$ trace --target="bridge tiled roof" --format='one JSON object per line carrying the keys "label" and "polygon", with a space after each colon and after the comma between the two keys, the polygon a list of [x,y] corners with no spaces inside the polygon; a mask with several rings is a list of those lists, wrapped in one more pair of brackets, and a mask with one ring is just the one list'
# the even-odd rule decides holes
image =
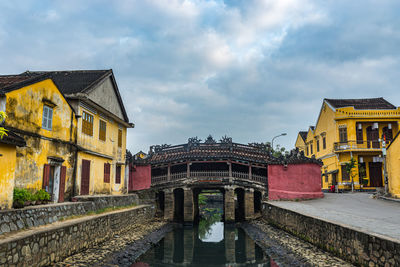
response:
{"label": "bridge tiled roof", "polygon": [[204,143],[194,146],[190,146],[189,144],[167,147],[149,154],[148,160],[152,164],[170,163],[170,162],[194,160],[216,160],[231,159],[241,161],[266,164],[269,158],[269,154],[267,151],[252,146],[234,143],[230,144],[217,143],[213,144],[202,144]]}

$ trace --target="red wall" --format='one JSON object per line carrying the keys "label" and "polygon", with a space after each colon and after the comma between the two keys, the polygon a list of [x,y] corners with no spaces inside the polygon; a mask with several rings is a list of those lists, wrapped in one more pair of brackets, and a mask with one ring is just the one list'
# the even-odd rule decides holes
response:
{"label": "red wall", "polygon": [[268,165],[268,196],[269,200],[274,200],[287,199],[291,200],[298,199],[305,199],[322,198],[323,194],[321,190],[321,170],[319,164],[309,163],[304,164],[289,164],[286,168],[282,165]]}
{"label": "red wall", "polygon": [[129,169],[129,185],[128,187],[129,191],[148,189],[151,185],[151,166],[149,165],[143,165],[145,166],[139,165],[131,165]]}

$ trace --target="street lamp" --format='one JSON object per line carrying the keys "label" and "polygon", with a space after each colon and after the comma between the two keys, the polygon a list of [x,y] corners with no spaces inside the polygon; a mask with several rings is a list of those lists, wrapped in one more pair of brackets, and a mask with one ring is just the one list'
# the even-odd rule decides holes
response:
{"label": "street lamp", "polygon": [[283,133],[274,137],[273,138],[271,142],[271,145],[273,151],[273,143],[275,138],[282,136],[286,136],[287,134],[288,133]]}

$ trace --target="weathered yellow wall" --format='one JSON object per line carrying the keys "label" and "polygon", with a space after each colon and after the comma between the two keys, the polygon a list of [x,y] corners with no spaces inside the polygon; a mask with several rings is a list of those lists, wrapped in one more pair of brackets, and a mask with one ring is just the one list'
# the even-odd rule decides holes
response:
{"label": "weathered yellow wall", "polygon": [[400,198],[400,142],[399,138],[396,138],[396,140],[390,146],[387,152],[387,164],[388,178],[389,192],[394,196],[398,198]]}
{"label": "weathered yellow wall", "polygon": [[[81,183],[82,163],[82,159],[89,160],[90,162],[90,174],[89,193],[90,195],[99,194],[115,194],[126,193],[124,177],[125,169],[125,165],[121,165],[121,183],[116,185],[115,181],[116,167],[115,161],[101,157],[89,154],[82,152],[78,152],[78,165],[77,172],[79,179],[77,179],[77,193],[80,194],[81,190]],[[111,164],[110,177],[110,183],[104,183],[104,166],[105,162]]]}
{"label": "weathered yellow wall", "polygon": [[[75,140],[76,128],[76,120],[73,111],[63,96],[58,90],[53,81],[49,79],[6,93],[6,112],[8,116],[6,121],[7,125],[32,134],[19,134],[26,140],[27,147],[17,147],[17,156],[15,178],[16,187],[40,189],[42,187],[43,171],[44,164],[48,163],[48,157],[59,157],[65,160],[63,164],[67,169],[65,191],[67,192],[66,197],[72,191],[73,169],[75,157],[72,144]],[[42,121],[44,100],[52,102],[56,105],[53,110],[52,130],[47,130],[42,128]]]}
{"label": "weathered yellow wall", "polygon": [[16,147],[12,145],[8,145],[0,143],[0,155],[1,153],[0,160],[0,209],[8,208],[12,208],[13,194],[14,184],[15,180],[14,179],[16,159]]}
{"label": "weathered yellow wall", "polygon": [[[102,154],[98,156],[79,151],[77,172],[78,189],[80,193],[80,183],[82,159],[91,160],[90,189],[90,194],[109,193],[116,194],[125,192],[124,185],[124,165],[121,166],[121,184],[115,184],[115,174],[116,164],[125,164],[126,144],[126,135],[127,131],[126,127],[120,125],[114,120],[104,116],[100,116],[98,112],[79,106],[79,114],[82,115],[84,111],[92,115],[93,117],[93,135],[91,136],[82,132],[82,119],[79,120],[78,125],[78,145],[93,152]],[[111,185],[104,182],[104,163],[111,163],[111,177],[110,175]],[[99,129],[100,119],[106,122],[106,141],[99,140]],[[118,147],[118,130],[120,126],[122,130],[122,148]],[[96,171],[92,170],[94,165],[97,170]],[[101,155],[106,155],[106,157],[103,157]],[[109,156],[113,159],[108,159]]]}
{"label": "weathered yellow wall", "polygon": [[[82,115],[84,111],[94,116],[93,129],[93,136],[87,135],[82,132],[82,119],[79,120],[78,127],[78,145],[90,150],[109,156],[113,157],[119,162],[125,162],[126,144],[126,127],[121,127],[123,131],[122,140],[122,146],[120,149],[118,146],[118,131],[119,127],[117,122],[114,120],[101,117],[97,114],[92,112],[87,109],[80,107],[79,114]],[[106,140],[105,142],[99,139],[99,124],[100,119],[106,122],[107,126],[106,131]]]}

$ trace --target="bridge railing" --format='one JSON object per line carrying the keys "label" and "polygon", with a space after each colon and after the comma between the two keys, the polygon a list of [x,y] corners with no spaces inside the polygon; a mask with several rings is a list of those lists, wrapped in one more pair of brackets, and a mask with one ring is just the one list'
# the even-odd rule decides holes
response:
{"label": "bridge railing", "polygon": [[243,172],[235,172],[233,170],[232,174],[232,177],[236,178],[245,179],[249,179],[249,173]]}
{"label": "bridge railing", "polygon": [[187,172],[180,172],[178,173],[171,173],[171,180],[176,180],[180,179],[187,178]]}
{"label": "bridge railing", "polygon": [[267,183],[267,177],[260,175],[252,174],[251,179],[252,180],[263,183]]}
{"label": "bridge railing", "polygon": [[158,176],[152,176],[151,179],[151,183],[154,184],[162,182],[169,180],[168,179],[167,175],[160,175]]}
{"label": "bridge railing", "polygon": [[229,177],[229,171],[191,171],[190,173],[190,177],[203,178],[214,178],[225,177]]}
{"label": "bridge railing", "polygon": [[[222,178],[229,177],[229,171],[190,171],[190,178]],[[243,172],[238,172],[232,171],[232,177],[235,178],[250,180],[262,183],[267,183],[267,177],[261,175],[253,174],[249,178],[249,173]],[[152,176],[151,181],[152,184],[162,183],[168,181],[168,175],[159,175],[157,176]],[[187,176],[187,172],[180,172],[176,173],[170,173],[170,181],[188,178]]]}

